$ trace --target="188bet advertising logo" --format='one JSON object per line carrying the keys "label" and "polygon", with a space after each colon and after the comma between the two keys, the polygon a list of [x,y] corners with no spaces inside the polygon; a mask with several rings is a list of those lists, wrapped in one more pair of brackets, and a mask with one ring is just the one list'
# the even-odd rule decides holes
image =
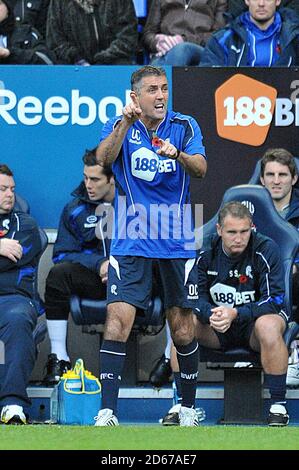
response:
{"label": "188bet advertising logo", "polygon": [[277,90],[273,87],[254,79],[241,74],[236,74],[220,86],[215,93],[215,100],[217,131],[220,137],[233,141],[253,146],[261,146],[265,141],[273,119],[276,126],[288,126],[294,124],[299,126],[299,99],[295,100],[295,105],[290,98],[277,98]]}

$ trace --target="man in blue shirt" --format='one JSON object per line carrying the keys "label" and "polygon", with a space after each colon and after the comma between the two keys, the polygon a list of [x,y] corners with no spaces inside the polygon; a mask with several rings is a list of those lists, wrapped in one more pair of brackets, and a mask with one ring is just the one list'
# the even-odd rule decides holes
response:
{"label": "man in blue shirt", "polygon": [[201,345],[215,349],[227,350],[231,347],[248,347],[261,353],[261,361],[265,375],[265,382],[270,391],[271,404],[267,422],[271,426],[284,426],[288,424],[289,418],[285,405],[287,367],[288,363],[288,350],[282,337],[288,321],[284,303],[284,283],[283,270],[278,247],[272,239],[252,231],[252,219],[249,210],[242,203],[233,201],[224,205],[219,214],[217,228],[218,235],[214,236],[206,249],[201,252],[198,261],[198,280],[199,302],[195,311],[197,319],[196,330],[198,341]]}
{"label": "man in blue shirt", "polygon": [[243,13],[230,23],[224,28],[216,32],[208,42],[202,55],[201,66],[266,66],[264,67],[298,65],[299,57],[299,19],[291,9],[283,9],[276,11],[282,0],[244,0],[248,7],[248,11]]}
{"label": "man in blue shirt", "polygon": [[162,281],[164,306],[177,352],[181,375],[183,396],[180,417],[180,426],[194,426],[199,425],[194,407],[198,366],[198,347],[194,335],[194,326],[192,320],[192,311],[198,299],[197,284],[196,254],[191,217],[189,187],[190,175],[201,179],[206,173],[205,149],[202,143],[202,134],[197,122],[191,117],[167,110],[168,98],[168,84],[165,71],[159,67],[145,66],[131,74],[131,102],[123,108],[123,114],[107,122],[103,129],[97,155],[99,163],[103,165],[112,164],[116,184],[114,237],[112,241],[110,254],[107,292],[108,298],[108,310],[103,342],[100,355],[101,379],[103,389],[102,406],[96,420],[96,426],[106,426],[117,425],[117,399],[125,356],[126,343],[133,324],[137,308],[146,309],[151,296],[153,259],[157,262]]}

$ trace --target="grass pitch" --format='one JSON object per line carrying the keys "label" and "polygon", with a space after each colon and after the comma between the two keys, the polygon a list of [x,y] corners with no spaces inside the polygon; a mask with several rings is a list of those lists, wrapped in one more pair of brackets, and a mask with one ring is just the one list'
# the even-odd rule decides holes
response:
{"label": "grass pitch", "polygon": [[0,450],[7,450],[266,450],[299,450],[299,427],[275,428],[248,426],[201,426],[197,428],[187,428],[173,427],[165,428],[157,426],[122,426],[110,428],[97,428],[90,426],[62,426],[33,425],[29,426],[0,426]]}

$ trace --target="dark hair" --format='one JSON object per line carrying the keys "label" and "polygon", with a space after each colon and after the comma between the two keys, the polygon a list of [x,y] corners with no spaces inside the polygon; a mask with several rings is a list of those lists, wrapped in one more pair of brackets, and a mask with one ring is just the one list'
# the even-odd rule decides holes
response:
{"label": "dark hair", "polygon": [[147,76],[156,76],[160,77],[162,76],[166,76],[166,74],[165,70],[161,67],[157,67],[149,65],[145,65],[134,72],[133,73],[131,77],[131,90],[136,91],[134,92],[139,93],[140,89],[140,83],[143,78]]}
{"label": "dark hair", "polygon": [[243,219],[248,218],[252,223],[252,216],[250,212],[246,206],[242,203],[238,201],[232,201],[227,203],[226,203],[219,212],[218,217],[218,224],[222,227],[226,216],[229,215],[236,218]]}
{"label": "dark hair", "polygon": [[0,174],[1,174],[13,177],[13,173],[10,169],[6,164],[0,164]]}
{"label": "dark hair", "polygon": [[268,149],[263,156],[261,160],[261,167],[260,174],[262,178],[264,175],[266,164],[269,162],[276,162],[286,166],[289,168],[292,178],[298,173],[296,164],[295,160],[293,156],[290,152],[285,149],[281,148],[275,148],[271,149]]}
{"label": "dark hair", "polygon": [[96,157],[96,151],[97,147],[93,148],[95,149],[90,150],[86,149],[84,156],[82,158],[84,165],[89,166],[100,166],[102,169],[102,173],[109,179],[111,178],[113,174],[112,169],[110,165],[99,165],[99,164]]}

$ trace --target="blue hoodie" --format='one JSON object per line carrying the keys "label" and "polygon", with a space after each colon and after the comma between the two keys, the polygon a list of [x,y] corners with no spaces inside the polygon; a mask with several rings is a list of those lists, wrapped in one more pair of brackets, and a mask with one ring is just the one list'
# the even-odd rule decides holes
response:
{"label": "blue hoodie", "polygon": [[61,215],[57,237],[53,252],[53,263],[69,261],[67,262],[79,263],[91,270],[98,273],[103,262],[109,258],[110,240],[104,237],[101,229],[99,232],[102,237],[98,238],[96,232],[97,223],[101,223],[102,216],[96,215],[96,208],[104,201],[91,201],[88,197],[83,181],[76,190],[71,194],[75,198],[65,206]]}
{"label": "blue hoodie", "polygon": [[266,30],[262,30],[259,28],[251,21],[249,11],[241,15],[241,20],[247,30],[249,43],[248,65],[253,66],[271,66],[276,63],[279,58],[280,52],[280,42],[279,40],[282,24],[280,13],[276,13],[274,21]]}
{"label": "blue hoodie", "polygon": [[233,66],[237,67],[244,66],[273,66],[277,67],[299,65],[299,20],[290,9],[281,9],[280,13],[276,13],[274,22],[265,32],[258,29],[250,20],[249,13],[247,12],[239,16],[224,28],[214,33],[206,45],[201,61],[200,66]]}

